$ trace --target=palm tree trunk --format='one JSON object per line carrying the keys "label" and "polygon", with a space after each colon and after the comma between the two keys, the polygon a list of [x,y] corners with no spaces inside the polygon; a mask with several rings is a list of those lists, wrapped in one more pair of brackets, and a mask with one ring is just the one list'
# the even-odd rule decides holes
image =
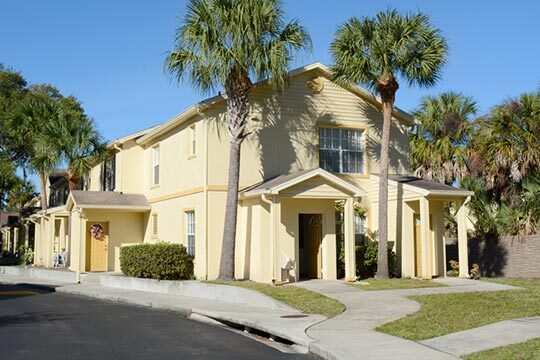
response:
{"label": "palm tree trunk", "polygon": [[68,183],[69,190],[79,190],[79,184],[80,180],[79,177],[75,176],[73,170],[72,172],[69,168],[66,173],[66,175]]}
{"label": "palm tree trunk", "polygon": [[41,195],[40,193],[41,201],[41,208],[44,210],[48,208],[47,189],[46,190],[47,184],[47,174],[42,169],[40,172],[39,170],[40,185]]}
{"label": "palm tree trunk", "polygon": [[226,115],[228,130],[230,137],[230,150],[228,183],[221,256],[219,275],[219,280],[234,280],[235,253],[235,247],[237,220],[238,195],[240,170],[240,159],[241,145],[246,136],[245,129],[249,109],[248,92],[251,87],[251,82],[247,74],[243,71],[237,71],[232,74],[231,78],[226,87],[228,97],[227,102],[227,111]]}
{"label": "palm tree trunk", "polygon": [[389,278],[388,257],[388,183],[389,161],[389,151],[391,132],[392,115],[396,92],[398,87],[398,83],[393,76],[386,76],[381,79],[377,87],[377,91],[381,94],[383,119],[383,124],[380,155],[379,186],[378,215],[378,260],[377,277],[385,279]]}
{"label": "palm tree trunk", "polygon": [[239,187],[240,156],[241,144],[236,141],[231,141],[230,148],[230,152],[229,175],[227,193],[226,207],[224,229],[219,276],[220,280],[232,280],[234,277],[235,248],[237,216],[238,191]]}

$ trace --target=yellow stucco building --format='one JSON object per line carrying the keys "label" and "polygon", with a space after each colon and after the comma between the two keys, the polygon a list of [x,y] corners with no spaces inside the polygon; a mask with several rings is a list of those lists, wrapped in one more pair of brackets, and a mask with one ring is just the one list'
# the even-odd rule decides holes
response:
{"label": "yellow stucco building", "polygon": [[[250,94],[249,136],[242,145],[235,269],[237,278],[269,283],[314,278],[337,279],[336,235],[336,201],[344,203],[343,227],[345,256],[345,279],[355,279],[355,245],[364,240],[363,232],[377,230],[379,146],[383,120],[378,99],[361,88],[343,88],[332,82],[329,70],[321,64],[316,63],[291,71],[289,86],[279,93],[263,82],[256,85]],[[117,152],[112,161],[94,168],[85,181],[85,190],[71,192],[65,204],[38,213],[30,219],[36,224],[35,263],[50,268],[61,258],[72,271],[119,271],[119,248],[132,244],[159,241],[182,243],[194,257],[196,278],[213,280],[218,276],[227,187],[229,143],[224,116],[227,97],[220,95],[200,102],[161,125],[118,139],[109,145]],[[396,108],[392,127],[389,192],[389,239],[398,257],[398,271],[401,276],[422,277],[445,276],[445,258],[443,208],[444,202],[455,202],[457,206],[460,276],[468,276],[465,202],[473,193],[409,176],[408,129],[413,122],[412,116]],[[355,218],[354,203],[359,203],[368,210],[366,220]]]}

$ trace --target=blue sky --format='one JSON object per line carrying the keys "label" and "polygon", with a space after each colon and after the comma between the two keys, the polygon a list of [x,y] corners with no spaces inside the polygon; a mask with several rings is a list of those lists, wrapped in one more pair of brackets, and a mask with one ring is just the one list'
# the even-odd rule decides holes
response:
{"label": "blue sky", "polygon": [[[205,96],[191,89],[188,84],[175,85],[163,72],[164,53],[172,48],[174,32],[185,6],[185,1],[177,0],[142,1],[132,0],[99,0],[85,1],[63,0],[2,0],[0,11],[0,62],[22,72],[31,83],[50,83],[60,88],[63,93],[76,95],[83,103],[87,111],[97,122],[105,138],[110,140],[164,121]],[[540,88],[540,28],[538,21],[540,2],[536,0],[495,1],[480,0],[454,1],[308,0],[286,0],[285,5],[288,18],[297,18],[309,30],[313,40],[313,54],[304,57],[296,65],[319,61],[330,65],[329,47],[338,25],[352,16],[369,16],[387,8],[396,8],[402,12],[419,10],[425,12],[448,39],[450,50],[449,60],[440,83],[435,87],[428,89],[407,88],[404,83],[397,94],[397,105],[406,110],[414,109],[422,96],[448,90],[460,91],[475,98],[483,112],[503,99]]]}

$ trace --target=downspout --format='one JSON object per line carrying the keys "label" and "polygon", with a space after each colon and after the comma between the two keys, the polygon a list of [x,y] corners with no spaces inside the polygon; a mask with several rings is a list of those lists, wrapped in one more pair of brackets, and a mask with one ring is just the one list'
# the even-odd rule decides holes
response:
{"label": "downspout", "polygon": [[261,200],[266,203],[269,204],[270,208],[271,224],[270,233],[272,246],[271,249],[272,269],[272,273],[273,277],[272,282],[275,283],[277,278],[276,258],[277,240],[276,242],[277,237],[275,233],[274,205],[273,201],[268,199],[266,194],[261,194]]}

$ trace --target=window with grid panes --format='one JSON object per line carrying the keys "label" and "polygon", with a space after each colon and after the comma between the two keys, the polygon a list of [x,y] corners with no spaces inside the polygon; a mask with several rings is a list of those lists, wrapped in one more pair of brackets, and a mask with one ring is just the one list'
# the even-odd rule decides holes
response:
{"label": "window with grid panes", "polygon": [[319,160],[321,168],[330,172],[337,173],[364,173],[364,132],[361,130],[342,128],[327,128],[323,127],[319,129]]}

